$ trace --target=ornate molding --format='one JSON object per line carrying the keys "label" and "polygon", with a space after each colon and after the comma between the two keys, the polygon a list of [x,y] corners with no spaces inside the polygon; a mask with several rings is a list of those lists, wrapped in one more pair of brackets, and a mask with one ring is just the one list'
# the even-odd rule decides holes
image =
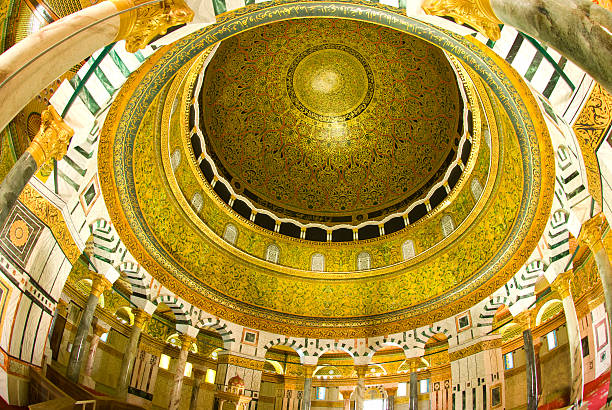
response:
{"label": "ornate molding", "polygon": [[67,125],[56,111],[53,106],[50,106],[41,113],[41,124],[40,129],[34,138],[27,150],[34,159],[38,167],[42,166],[50,159],[61,160],[65,154],[70,140],[74,133],[73,129]]}
{"label": "ornate molding", "polygon": [[263,361],[245,357],[228,354],[226,355],[219,355],[218,362],[219,365],[224,364],[233,365],[244,368],[249,369],[258,370],[262,370],[265,362]]}
{"label": "ornate molding", "polygon": [[[140,7],[136,9],[121,15],[120,28],[116,38],[118,40],[124,39],[126,42],[126,51],[133,53],[147,46],[155,37],[166,34],[167,30],[171,27],[191,22],[194,17],[194,13],[186,4],[183,0],[162,0],[157,3],[149,6]],[[135,7],[148,2],[149,0],[111,0],[120,11]]]}
{"label": "ornate molding", "polygon": [[454,18],[457,24],[467,24],[473,27],[491,40],[499,40],[500,36],[499,24],[503,23],[496,16],[490,4],[489,0],[425,0],[422,7],[427,14],[439,16],[446,16]]}
{"label": "ornate molding", "polygon": [[472,345],[460,350],[449,353],[449,358],[451,362],[459,360],[463,358],[468,357],[481,352],[494,349],[501,348],[502,344],[501,338],[497,338],[499,339],[494,339],[482,341]]}

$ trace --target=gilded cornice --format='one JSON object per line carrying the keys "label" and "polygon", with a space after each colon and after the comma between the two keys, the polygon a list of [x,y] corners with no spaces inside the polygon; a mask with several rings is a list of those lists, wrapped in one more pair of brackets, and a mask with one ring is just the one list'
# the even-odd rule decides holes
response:
{"label": "gilded cornice", "polygon": [[218,364],[234,365],[235,366],[247,369],[257,370],[262,371],[265,361],[261,360],[256,360],[251,358],[229,354],[218,355]]}
{"label": "gilded cornice", "polygon": [[[538,107],[525,82],[501,59],[479,42],[443,32],[407,16],[392,15],[372,3],[357,5],[345,2],[263,3],[241,9],[240,13],[224,15],[220,22],[181,40],[173,47],[159,51],[128,79],[107,117],[102,133],[98,161],[104,195],[114,225],[133,256],[164,285],[189,302],[225,319],[250,327],[278,333],[313,337],[350,337],[387,334],[430,323],[472,306],[504,284],[523,265],[541,236],[551,206],[554,180],[553,156],[547,131]],[[518,141],[511,143],[512,135],[505,148],[507,169],[521,169],[521,176],[507,172],[500,174],[509,179],[496,181],[500,193],[495,204],[482,204],[485,213],[479,220],[481,225],[471,227],[468,232],[481,240],[502,242],[504,251],[494,258],[481,253],[490,250],[462,238],[442,252],[460,252],[464,261],[468,256],[482,267],[468,281],[442,296],[428,297],[422,283],[438,286],[451,278],[443,274],[451,271],[466,275],[473,272],[458,271],[449,265],[447,270],[439,262],[432,271],[424,265],[418,267],[428,275],[428,281],[420,281],[420,289],[410,296],[411,285],[401,283],[407,276],[394,275],[393,280],[384,282],[398,287],[384,291],[362,280],[360,273],[337,282],[344,287],[335,290],[344,297],[341,307],[318,305],[335,299],[322,296],[330,282],[300,278],[308,283],[292,289],[296,282],[284,273],[293,272],[285,267],[263,266],[249,259],[248,263],[220,256],[217,243],[202,244],[205,237],[191,226],[176,235],[176,221],[184,216],[168,207],[171,200],[165,185],[153,192],[138,191],[143,194],[139,199],[132,179],[135,174],[136,183],[150,188],[160,183],[152,180],[151,171],[159,160],[148,151],[151,137],[159,131],[160,104],[169,83],[179,69],[214,43],[247,27],[301,16],[314,17],[334,16],[372,21],[421,36],[453,54],[472,70],[474,76],[485,79],[481,99],[490,86],[502,113],[495,118],[517,133]],[[159,204],[163,218],[144,219],[138,202]],[[286,296],[298,297],[309,304],[293,305],[285,302]],[[133,158],[140,158],[136,168],[125,156],[127,150],[136,150]],[[232,292],[237,292],[227,299],[218,289],[234,286]],[[301,312],[316,312],[324,317],[314,319]],[[370,304],[368,295],[375,291],[377,304]],[[207,283],[193,276],[198,272],[205,274]],[[229,282],[220,272],[233,272]],[[517,203],[521,194],[520,209],[507,209]],[[278,297],[267,297],[266,292],[278,292]],[[133,143],[148,135],[147,143]],[[195,264],[193,269],[185,269],[182,264]],[[287,306],[302,310],[288,313]],[[180,208],[191,213],[189,204]]]}
{"label": "gilded cornice", "polygon": [[449,358],[451,362],[459,360],[473,355],[484,351],[496,349],[501,347],[502,343],[501,338],[490,340],[485,340],[474,344],[462,349],[455,351],[449,353]]}
{"label": "gilded cornice", "polygon": [[580,148],[586,172],[589,193],[601,204],[603,203],[603,196],[601,182],[601,174],[596,153],[597,149],[604,139],[612,123],[612,97],[600,84],[595,84],[577,119],[572,127]]}
{"label": "gilded cornice", "polygon": [[55,239],[71,264],[74,264],[80,256],[81,253],[68,229],[67,225],[61,211],[52,204],[30,185],[26,185],[19,198],[20,201],[34,214],[49,227]]}

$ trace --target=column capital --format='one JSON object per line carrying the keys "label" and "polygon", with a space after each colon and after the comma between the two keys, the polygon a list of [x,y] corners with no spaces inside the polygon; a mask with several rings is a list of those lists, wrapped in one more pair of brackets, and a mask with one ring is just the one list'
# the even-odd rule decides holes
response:
{"label": "column capital", "polygon": [[49,105],[48,108],[41,113],[41,126],[27,150],[34,159],[38,167],[46,163],[49,159],[53,158],[59,161],[63,158],[67,150],[69,142],[74,133],[73,129],[66,124],[53,106]]}
{"label": "column capital", "polygon": [[97,322],[92,325],[93,331],[93,333],[99,337],[100,337],[110,329],[108,328],[96,321]]}
{"label": "column capital", "polygon": [[[127,51],[133,53],[147,46],[156,36],[166,34],[167,30],[174,26],[188,23],[192,21],[194,17],[194,13],[187,5],[184,0],[165,0],[152,5],[141,7],[126,13],[121,14],[120,19],[120,27],[116,39],[118,41],[124,39],[126,42],[125,46]],[[147,2],[149,0],[110,0],[120,12]]]}
{"label": "column capital", "polygon": [[146,323],[151,317],[147,312],[141,309],[137,308],[132,308],[132,312],[134,315],[134,322],[133,327],[139,328],[141,330],[143,329]]}
{"label": "column capital", "polygon": [[59,315],[66,316],[67,312],[68,304],[69,303],[62,299],[59,299],[57,302],[56,306],[56,310]]}
{"label": "column capital", "polygon": [[517,324],[522,327],[523,330],[530,330],[532,327],[532,325],[535,325],[535,319],[534,321],[532,317],[532,313],[530,310],[526,310],[522,312],[521,312],[515,316],[514,317],[513,321]]}
{"label": "column capital", "polygon": [[312,378],[312,377],[317,366],[315,365],[307,364],[303,364],[304,373],[304,377],[307,378]]}
{"label": "column capital", "polygon": [[365,377],[366,372],[367,374],[368,365],[354,365],[354,368],[357,374],[358,379],[359,378],[361,378]]}
{"label": "column capital", "polygon": [[340,390],[340,394],[341,394],[344,400],[350,400],[350,397],[353,392],[353,390]]}
{"label": "column capital", "polygon": [[205,377],[206,373],[206,369],[195,367],[192,370],[192,372],[194,379],[202,379]]}
{"label": "column capital", "polygon": [[191,336],[184,334],[180,334],[179,338],[181,342],[181,350],[186,350],[188,351],[191,347],[191,345],[195,342],[195,338]]}
{"label": "column capital", "polygon": [[102,275],[92,272],[92,286],[91,293],[98,298],[103,292],[112,288],[112,284],[107,278]]}
{"label": "column capital", "polygon": [[500,36],[500,32],[499,25],[501,22],[494,13],[489,0],[425,0],[421,8],[428,14],[439,16],[446,16],[454,18],[457,24],[467,23],[492,40],[499,40]]}
{"label": "column capital", "polygon": [[570,282],[573,277],[573,270],[569,270],[569,271],[559,274],[556,278],[551,284],[551,288],[555,291],[560,295],[562,299],[564,299],[569,296],[571,296],[570,286]]}
{"label": "column capital", "polygon": [[602,237],[607,225],[607,222],[602,212],[585,222],[582,226],[579,236],[579,241],[585,243],[594,254],[603,248],[603,244]]}
{"label": "column capital", "polygon": [[387,392],[388,396],[395,396],[397,392],[398,388],[397,386],[392,386],[394,387],[384,387],[385,391]]}

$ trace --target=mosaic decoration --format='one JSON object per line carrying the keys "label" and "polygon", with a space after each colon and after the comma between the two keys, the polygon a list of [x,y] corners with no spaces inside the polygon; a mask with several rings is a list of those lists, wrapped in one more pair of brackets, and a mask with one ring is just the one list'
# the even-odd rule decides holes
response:
{"label": "mosaic decoration", "polygon": [[279,216],[332,225],[339,223],[358,224],[375,215],[379,218],[406,209],[411,203],[427,194],[432,186],[441,180],[458,150],[462,106],[455,75],[442,51],[426,42],[395,30],[358,21],[325,19],[300,19],[275,23],[244,32],[221,43],[206,71],[201,99],[202,122],[205,126],[206,149],[220,172],[234,188],[255,203]]}
{"label": "mosaic decoration", "polygon": [[[251,328],[292,335],[334,338],[389,334],[425,322],[432,322],[463,310],[506,282],[524,264],[541,236],[551,204],[554,184],[551,148],[544,122],[535,100],[520,77],[491,52],[475,41],[443,31],[408,17],[391,13],[373,3],[314,2],[294,3],[255,4],[236,14],[226,14],[215,24],[155,53],[126,83],[108,114],[102,133],[99,151],[100,181],[113,223],[131,254],[166,287],[184,296],[187,301],[215,315]],[[223,241],[198,217],[185,198],[169,184],[163,169],[171,170],[169,156],[160,158],[161,152],[160,130],[168,120],[164,107],[173,81],[181,83],[180,71],[196,62],[199,54],[216,42],[248,29],[282,20],[303,17],[347,17],[373,21],[417,35],[452,53],[479,82],[479,94],[483,97],[490,93],[500,134],[491,147],[499,146],[501,161],[492,173],[493,185],[488,184],[478,205],[445,240],[425,257],[418,256],[407,263],[375,271],[332,273],[307,272],[284,267],[254,258]],[[298,252],[302,252],[300,240],[293,243]]]}
{"label": "mosaic decoration", "polygon": [[29,256],[39,237],[44,227],[41,221],[26,208],[22,203],[18,201],[9,216],[6,223],[1,232],[0,240],[4,246],[4,248],[18,265],[24,269],[29,258]]}

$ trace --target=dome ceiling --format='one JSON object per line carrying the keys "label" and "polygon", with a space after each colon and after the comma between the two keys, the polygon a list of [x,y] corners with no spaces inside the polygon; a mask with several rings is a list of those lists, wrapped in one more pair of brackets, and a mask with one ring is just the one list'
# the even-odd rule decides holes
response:
{"label": "dome ceiling", "polygon": [[425,196],[434,185],[442,180],[451,163],[456,158],[462,129],[462,105],[455,75],[443,52],[427,42],[395,30],[363,22],[328,19],[303,19],[271,24],[244,32],[221,43],[207,68],[201,95],[200,115],[203,126],[205,151],[213,160],[219,174],[229,181],[234,192],[279,217],[327,224],[355,224],[403,211],[414,201]]}
{"label": "dome ceiling", "polygon": [[[462,311],[500,287],[522,267],[540,239],[549,213],[554,184],[551,146],[539,108],[525,83],[504,61],[476,42],[396,13],[378,4],[334,3],[334,8],[315,2],[274,3],[249,5],[242,13],[226,13],[217,23],[156,52],[132,75],[109,110],[101,135],[98,157],[101,186],[111,219],[127,248],[137,261],[166,287],[202,310],[247,327],[302,337],[344,338],[389,334],[420,326]],[[219,193],[220,180],[207,178],[202,155],[198,155],[195,112],[198,77],[207,63],[215,64],[215,44],[235,40],[239,51],[242,33],[264,33],[280,21],[291,20],[286,26],[325,23],[295,21],[299,17],[349,18],[382,24],[411,35],[418,36],[446,52],[449,60],[461,77],[474,123],[466,138],[470,160],[452,160],[462,171],[460,180],[449,196],[425,217],[399,231],[367,241],[343,243],[317,243],[266,230],[239,214]],[[294,85],[294,92],[309,113],[305,115],[288,96],[281,112],[296,122],[281,122],[278,128],[306,122],[320,128],[332,126],[324,119],[353,113],[367,95],[367,90],[356,93],[350,84],[341,104],[315,104]],[[297,59],[296,72],[307,58],[318,59],[319,52],[344,53],[349,68],[337,67],[324,57],[315,67],[328,67],[327,74],[317,77],[316,70],[304,70],[305,89],[335,90],[342,72],[367,69],[356,55],[339,48],[321,48],[299,57],[320,44],[309,44],[295,50],[295,58],[277,63],[288,69]],[[378,64],[368,59],[375,80],[371,104],[345,123],[358,122],[377,103],[380,116],[390,119],[388,107],[376,101]],[[456,102],[449,135],[456,135],[459,122],[457,89],[450,83],[449,99]],[[335,156],[310,150],[308,160],[324,169]],[[360,140],[371,159],[363,165],[369,171],[381,153],[365,140]],[[356,268],[355,259],[364,252],[370,255],[373,268]],[[265,259],[265,249],[273,244],[279,252],[278,264]],[[313,254],[325,257],[324,271],[310,269]],[[433,170],[453,148],[454,140],[441,140],[449,145],[431,165]],[[397,139],[401,135],[385,130],[382,124],[376,139]],[[402,259],[403,244],[414,241],[413,257]],[[234,164],[232,179],[248,184],[240,167]],[[207,135],[212,152],[221,152],[226,146]],[[268,132],[273,115],[268,112],[258,123]],[[236,125],[211,115],[221,131]],[[469,189],[476,177],[482,182],[482,192],[476,195]],[[224,240],[224,230],[231,224],[236,231],[232,241]],[[282,205],[308,207],[295,198],[287,197]],[[419,167],[418,147],[413,147],[411,167]],[[287,76],[275,81],[278,90],[287,90]],[[262,129],[255,126],[248,135],[265,150],[267,145],[251,136]],[[246,134],[232,140],[246,151]],[[275,101],[262,98],[249,102],[260,107]],[[361,212],[359,193],[352,193],[356,212]],[[433,99],[423,111],[438,110],[438,100]],[[248,90],[265,76],[252,74]],[[367,60],[371,55],[355,44],[354,50]],[[344,44],[332,36],[326,46]],[[237,105],[244,104],[236,93],[231,98]],[[285,167],[286,178],[299,178]],[[259,188],[273,195],[271,184]],[[229,116],[233,107],[221,104]],[[234,156],[228,155],[217,162],[230,161]],[[320,196],[323,205],[335,209]],[[240,70],[233,71],[234,78],[241,76]],[[275,42],[267,38],[266,49]],[[236,52],[245,62],[245,52]],[[396,160],[387,152],[387,162]],[[392,63],[380,64],[388,70]],[[418,181],[410,189],[419,190]],[[374,27],[379,36],[385,31]],[[235,157],[246,158],[241,151]]]}

